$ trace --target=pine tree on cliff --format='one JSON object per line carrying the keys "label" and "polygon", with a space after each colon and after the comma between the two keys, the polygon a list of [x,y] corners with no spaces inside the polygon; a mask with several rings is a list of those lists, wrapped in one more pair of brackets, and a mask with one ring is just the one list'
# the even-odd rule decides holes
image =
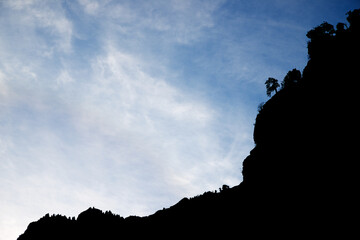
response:
{"label": "pine tree on cliff", "polygon": [[275,91],[276,94],[277,92],[277,88],[280,86],[277,79],[269,77],[267,81],[265,83],[267,91],[267,96],[271,97],[271,93]]}

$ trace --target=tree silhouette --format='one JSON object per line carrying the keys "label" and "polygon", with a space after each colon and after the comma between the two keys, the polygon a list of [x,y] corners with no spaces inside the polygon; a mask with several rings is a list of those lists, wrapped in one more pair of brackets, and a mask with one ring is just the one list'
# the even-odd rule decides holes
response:
{"label": "tree silhouette", "polygon": [[322,24],[309,31],[306,36],[311,40],[308,43],[308,54],[310,59],[314,58],[314,57],[327,55],[331,53],[331,41],[334,39],[336,31],[332,25],[326,22],[323,22]]}
{"label": "tree silhouette", "polygon": [[301,79],[301,72],[298,70],[294,68],[293,70],[289,71],[285,77],[284,78],[282,83],[281,84],[282,89],[284,88],[291,87],[297,84]]}
{"label": "tree silhouette", "polygon": [[307,34],[307,37],[311,39],[319,39],[324,40],[324,38],[326,38],[330,36],[334,36],[335,32],[333,25],[330,24],[326,22],[323,22],[322,24],[309,31]]}
{"label": "tree silhouette", "polygon": [[274,90],[276,94],[277,92],[277,88],[280,86],[277,79],[269,77],[267,81],[265,83],[267,91],[267,96],[271,97],[271,94]]}
{"label": "tree silhouette", "polygon": [[356,9],[352,11],[350,11],[346,14],[348,15],[347,20],[349,22],[350,26],[349,28],[353,31],[359,31],[360,27],[360,9]]}

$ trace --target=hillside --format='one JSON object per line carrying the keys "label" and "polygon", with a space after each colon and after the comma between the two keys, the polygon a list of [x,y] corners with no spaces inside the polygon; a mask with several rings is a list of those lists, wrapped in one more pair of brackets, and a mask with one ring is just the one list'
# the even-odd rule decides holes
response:
{"label": "hillside", "polygon": [[360,54],[360,10],[355,10],[348,13],[348,25],[338,24],[335,28],[326,22],[307,32],[309,60],[299,79],[293,84],[282,88],[259,109],[254,128],[254,141],[256,145],[243,163],[243,182],[232,189],[225,186],[218,192],[208,192],[190,199],[185,198],[170,208],[161,210],[147,217],[121,217],[112,213],[90,208],[72,219],[60,215],[46,216],[35,222],[31,223],[18,240],[40,239],[119,239],[123,237],[156,237],[160,238],[187,237],[216,238],[214,237],[280,236],[291,238],[298,236],[334,236],[334,234],[350,234],[356,230],[353,220],[356,213],[358,184],[355,179],[358,171],[355,161],[354,143],[355,115],[357,105],[355,80],[359,80]]}

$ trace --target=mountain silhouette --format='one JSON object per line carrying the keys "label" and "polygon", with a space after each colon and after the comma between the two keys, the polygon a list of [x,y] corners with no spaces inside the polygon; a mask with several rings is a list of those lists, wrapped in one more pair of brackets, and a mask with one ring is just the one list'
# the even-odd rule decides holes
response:
{"label": "mountain silhouette", "polygon": [[93,207],[79,214],[76,219],[58,215],[47,215],[35,222],[31,223],[18,240],[67,239],[120,239],[124,237],[141,238],[219,238],[235,237],[239,238],[272,237],[282,237],[290,239],[297,237],[337,237],[356,236],[357,225],[358,187],[355,145],[357,137],[355,132],[358,89],[355,83],[359,80],[360,60],[360,8],[347,13],[348,24],[340,23],[335,27],[325,22],[308,32],[308,62],[302,73],[295,69],[288,72],[280,86],[276,79],[271,78],[270,93],[275,92],[269,100],[260,106],[254,128],[254,148],[243,162],[243,181],[237,186],[230,188],[225,185],[217,192],[206,192],[190,199],[185,198],[172,206],[145,217],[132,216],[125,218],[108,211],[104,212]]}

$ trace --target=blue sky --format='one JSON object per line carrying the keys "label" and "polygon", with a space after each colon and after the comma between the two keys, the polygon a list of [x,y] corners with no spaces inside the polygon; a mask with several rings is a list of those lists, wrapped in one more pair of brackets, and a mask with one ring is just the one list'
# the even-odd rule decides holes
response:
{"label": "blue sky", "polygon": [[252,133],[258,104],[266,99],[264,83],[268,77],[282,79],[289,70],[296,68],[302,70],[307,61],[306,32],[326,20],[335,26],[337,22],[346,22],[345,12],[359,7],[359,1],[304,0],[290,1],[228,1],[224,0],[104,1],[89,0],[69,1],[5,0],[0,3],[0,239],[14,239],[26,229],[27,224],[48,213],[57,213],[74,216],[91,206],[115,212],[123,216],[134,215],[147,215],[174,204],[183,197],[189,197],[219,188],[224,184],[234,186],[242,181],[241,170],[242,162],[253,146]]}

